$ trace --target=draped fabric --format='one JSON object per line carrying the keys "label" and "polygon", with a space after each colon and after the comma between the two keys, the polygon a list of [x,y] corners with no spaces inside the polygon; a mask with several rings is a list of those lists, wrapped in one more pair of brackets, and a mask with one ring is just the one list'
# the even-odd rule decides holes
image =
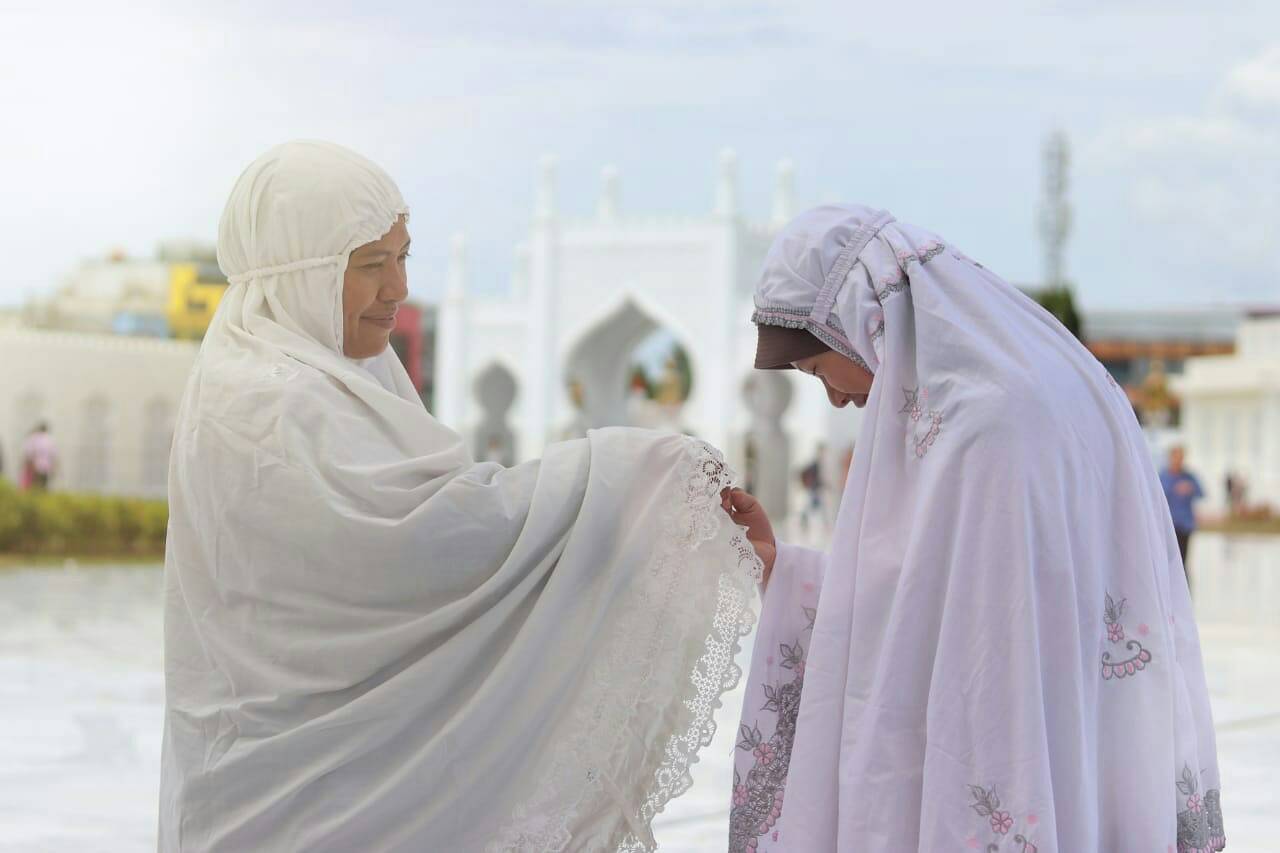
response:
{"label": "draped fabric", "polygon": [[1139,427],[1124,393],[1080,343],[1033,301],[935,235],[863,206],[827,206],[805,213],[778,235],[756,292],[755,322],[806,329],[875,375],[829,552],[782,547],[766,597],[739,734],[731,836],[732,851],[930,851],[971,849],[1023,853],[1218,850],[1224,843],[1214,732],[1192,607],[1169,515]]}
{"label": "draped fabric", "polygon": [[713,733],[712,712],[738,677],[733,654],[749,623],[759,560],[720,507],[720,493],[733,479],[716,450],[691,438],[612,428],[549,447],[542,459],[511,468],[473,461],[457,434],[427,413],[392,350],[358,362],[342,355],[342,284],[349,253],[384,234],[409,210],[382,169],[338,145],[304,141],[279,146],[251,165],[238,180],[220,224],[218,258],[231,283],[208,332],[182,402],[172,452],[165,596],[166,694],[160,813],[161,850],[539,850],[650,850],[652,816],[689,785],[688,766]]}

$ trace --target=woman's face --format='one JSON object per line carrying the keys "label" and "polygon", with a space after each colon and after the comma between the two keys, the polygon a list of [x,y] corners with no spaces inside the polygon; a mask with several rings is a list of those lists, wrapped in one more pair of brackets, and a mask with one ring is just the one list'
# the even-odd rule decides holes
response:
{"label": "woman's face", "polygon": [[793,362],[793,366],[799,371],[816,377],[823,383],[832,406],[843,408],[851,402],[859,408],[865,405],[875,376],[836,351],[828,351]]}
{"label": "woman's face", "polygon": [[389,342],[399,304],[407,298],[406,262],[410,240],[404,218],[400,217],[387,234],[376,241],[360,246],[351,253],[344,276],[343,293],[343,353],[350,358],[369,358],[382,352]]}

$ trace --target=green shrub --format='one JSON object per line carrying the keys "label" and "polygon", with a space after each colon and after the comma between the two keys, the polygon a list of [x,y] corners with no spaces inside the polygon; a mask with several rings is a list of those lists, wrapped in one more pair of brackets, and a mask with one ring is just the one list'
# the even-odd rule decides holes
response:
{"label": "green shrub", "polygon": [[163,552],[168,513],[165,501],[52,491],[19,491],[6,481],[0,481],[0,553],[58,556],[111,556],[154,555]]}

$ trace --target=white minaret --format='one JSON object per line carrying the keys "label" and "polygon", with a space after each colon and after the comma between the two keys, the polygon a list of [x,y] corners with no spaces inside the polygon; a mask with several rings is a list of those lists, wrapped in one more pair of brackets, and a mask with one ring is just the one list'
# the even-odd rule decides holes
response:
{"label": "white minaret", "polygon": [[777,163],[773,201],[772,218],[773,226],[783,226],[795,216],[794,193],[794,167],[791,160],[784,158]]}
{"label": "white minaret", "polygon": [[[728,377],[737,374],[738,368],[730,362],[736,350],[734,345],[739,330],[735,328],[740,319],[733,309],[739,275],[740,231],[743,226],[738,207],[737,154],[727,147],[719,154],[715,200],[715,223],[710,274],[706,286],[711,302],[702,330],[706,348],[702,348],[700,370],[706,376]],[[720,447],[726,446],[738,403],[737,397],[739,383],[731,381],[704,382],[694,384],[696,409],[701,413],[702,421],[698,426],[700,435]]]}
{"label": "white minaret", "polygon": [[437,395],[434,414],[444,424],[460,431],[466,429],[467,407],[467,391],[470,381],[467,359],[467,330],[469,326],[468,307],[466,293],[468,278],[465,238],[463,234],[457,233],[451,238],[446,292],[440,311],[439,350],[435,368]]}
{"label": "white minaret", "polygon": [[516,246],[514,256],[511,292],[510,297],[512,302],[522,304],[527,299],[530,267],[530,246],[528,241],[521,241]]}
{"label": "white minaret", "polygon": [[523,378],[528,394],[521,446],[528,455],[538,455],[553,434],[561,377],[557,346],[556,314],[558,282],[559,233],[556,203],[556,160],[550,155],[542,157],[537,187],[534,225],[529,247],[528,306],[529,322],[525,363],[527,373]]}
{"label": "white minaret", "polygon": [[737,155],[732,149],[726,148],[720,152],[714,211],[717,216],[732,217],[738,215]]}
{"label": "white minaret", "polygon": [[612,222],[617,220],[619,208],[619,173],[617,167],[612,165],[606,165],[601,172],[601,193],[597,205],[597,216],[601,221]]}

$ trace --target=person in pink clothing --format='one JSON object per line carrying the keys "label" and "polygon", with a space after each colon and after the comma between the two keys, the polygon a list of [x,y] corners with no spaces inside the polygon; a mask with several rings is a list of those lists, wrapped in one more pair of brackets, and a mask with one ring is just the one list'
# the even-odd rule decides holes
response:
{"label": "person in pink clothing", "polygon": [[939,237],[864,206],[832,205],[805,212],[781,231],[768,254],[755,297],[759,369],[796,369],[822,382],[832,405],[866,407],[829,551],[819,552],[776,541],[764,513],[739,494],[733,507],[771,573],[764,598],[738,735],[731,804],[730,851],[801,853],[972,850],[1024,853],[1221,850],[1225,844],[1215,740],[1197,633],[1168,510],[1132,408],[1101,365],[1054,318],[1016,289]]}
{"label": "person in pink clothing", "polygon": [[41,422],[28,436],[22,447],[23,462],[21,475],[23,488],[47,489],[57,467],[57,450],[47,423]]}

